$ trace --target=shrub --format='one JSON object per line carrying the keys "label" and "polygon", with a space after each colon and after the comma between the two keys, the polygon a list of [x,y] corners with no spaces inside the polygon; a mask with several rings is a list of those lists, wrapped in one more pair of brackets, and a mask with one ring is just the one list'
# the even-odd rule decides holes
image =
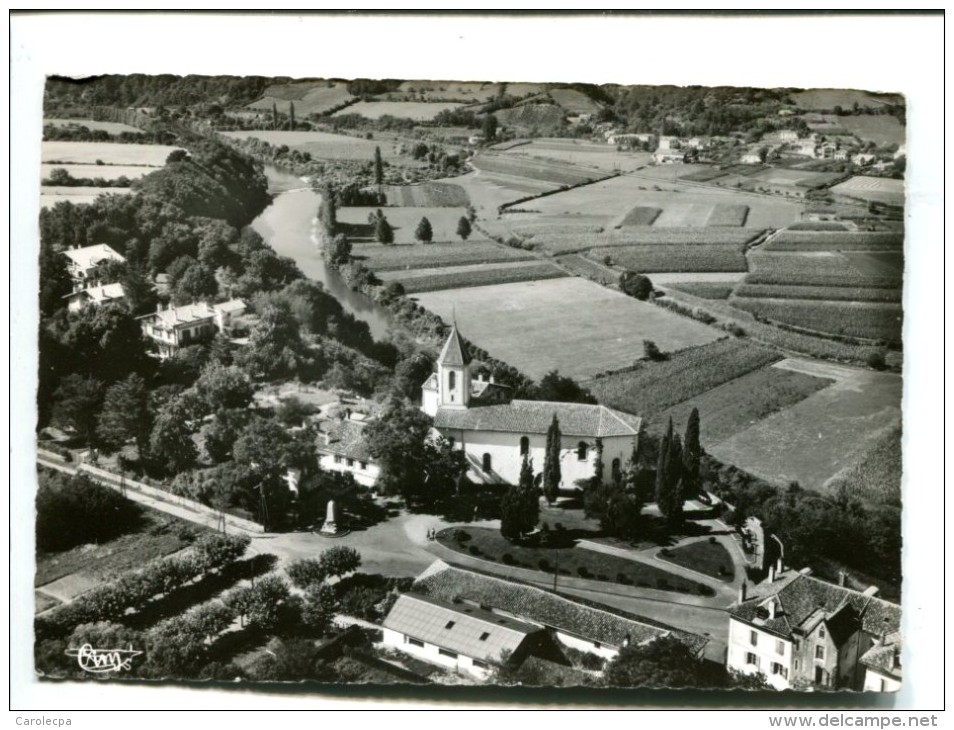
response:
{"label": "shrub", "polygon": [[583,668],[592,671],[602,671],[605,664],[605,660],[595,654],[587,653],[582,656],[580,663]]}
{"label": "shrub", "polygon": [[656,578],[656,584],[657,588],[665,590],[670,589],[671,585],[667,579],[663,577]]}
{"label": "shrub", "polygon": [[884,370],[886,366],[885,357],[884,353],[880,351],[875,351],[867,356],[866,362],[869,367],[875,370]]}
{"label": "shrub", "polygon": [[715,591],[708,586],[700,584],[698,587],[698,591],[700,595],[705,596],[710,596],[715,595]]}
{"label": "shrub", "polygon": [[711,535],[708,539],[708,542],[711,544],[715,544],[718,542],[717,541],[716,537],[712,536]]}
{"label": "shrub", "polygon": [[461,529],[457,529],[454,533],[454,538],[456,542],[462,544],[472,539],[472,536],[466,531]]}
{"label": "shrub", "polygon": [[476,545],[471,545],[469,548],[470,555],[471,554],[476,556],[480,554],[481,552],[480,548]]}
{"label": "shrub", "polygon": [[549,561],[544,558],[540,559],[538,565],[540,569],[545,572],[550,572],[551,568]]}
{"label": "shrub", "polygon": [[632,581],[626,574],[622,573],[618,573],[617,578],[617,582],[623,585],[630,585]]}
{"label": "shrub", "polygon": [[514,560],[513,556],[509,553],[504,553],[501,558],[502,562],[506,565],[514,565]]}
{"label": "shrub", "polygon": [[645,339],[643,341],[644,354],[646,358],[655,361],[662,361],[667,359],[667,357],[658,347],[654,341]]}
{"label": "shrub", "polygon": [[731,334],[736,337],[745,337],[747,334],[744,328],[734,322],[730,322],[723,325],[723,329]]}
{"label": "shrub", "polygon": [[327,575],[319,560],[312,558],[306,558],[293,561],[287,566],[285,570],[294,585],[298,588],[303,590],[307,590],[313,586],[323,583]]}
{"label": "shrub", "polygon": [[578,573],[581,578],[586,578],[590,577],[590,572],[586,566],[581,565],[578,569]]}

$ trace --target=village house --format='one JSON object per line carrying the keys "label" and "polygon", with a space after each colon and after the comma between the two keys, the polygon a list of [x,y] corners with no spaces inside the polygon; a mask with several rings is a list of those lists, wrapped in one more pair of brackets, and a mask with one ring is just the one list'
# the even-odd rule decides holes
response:
{"label": "village house", "polygon": [[172,357],[179,348],[204,342],[214,337],[217,332],[228,332],[236,318],[245,313],[246,304],[238,298],[213,305],[203,302],[165,309],[159,305],[156,312],[138,318],[144,335],[156,344],[160,358]]}
{"label": "village house", "polygon": [[683,142],[679,137],[671,136],[660,136],[659,138],[657,151],[665,152],[683,149]]}
{"label": "village house", "polygon": [[615,145],[636,145],[648,147],[655,146],[657,138],[655,134],[649,133],[625,133],[613,132],[607,134],[606,139],[608,144]]}
{"label": "village house", "polygon": [[782,130],[778,133],[779,139],[783,142],[796,142],[798,139],[798,132],[795,130]]}
{"label": "village house", "polygon": [[680,164],[685,162],[686,154],[682,151],[665,151],[657,150],[653,155],[653,160],[655,164]]}
{"label": "village house", "polygon": [[622,648],[631,644],[644,645],[664,636],[672,636],[688,646],[699,657],[708,643],[705,637],[605,606],[596,606],[529,585],[476,571],[451,566],[437,559],[415,580],[410,593],[401,596],[384,622],[384,643],[423,659],[482,679],[499,663],[502,651],[508,651],[512,662],[517,663],[528,656],[541,656],[552,659],[566,649],[584,652],[606,660],[614,659]]}
{"label": "village house", "polygon": [[709,148],[711,143],[708,137],[697,137],[699,136],[688,139],[686,145],[691,148],[698,150],[704,150]]}
{"label": "village house", "polygon": [[127,260],[107,244],[98,244],[92,246],[72,248],[63,252],[68,259],[67,269],[72,280],[74,292],[104,283],[100,279],[100,266],[107,261],[125,262]]}
{"label": "village house", "polygon": [[851,158],[852,163],[859,166],[866,166],[872,164],[877,159],[874,154],[864,153],[858,153]]}
{"label": "village house", "polygon": [[124,299],[124,290],[121,283],[112,283],[79,290],[65,296],[68,301],[68,311],[75,312],[81,311],[88,306],[99,306],[112,303],[122,303]]}
{"label": "village house", "polygon": [[748,152],[750,153],[743,154],[739,161],[743,164],[762,164],[763,161],[761,157],[758,153]]}
{"label": "village house", "polygon": [[538,480],[542,475],[547,434],[554,417],[558,419],[562,442],[560,451],[561,487],[573,489],[577,480],[593,478],[599,448],[605,465],[604,480],[608,483],[619,475],[638,438],[641,418],[599,405],[518,400],[511,400],[510,389],[481,378],[471,378],[471,358],[455,324],[437,360],[437,370],[422,384],[422,410],[433,418],[435,429],[456,448],[464,450],[468,464],[468,476],[472,481],[488,484],[517,484],[524,455],[528,457]]}
{"label": "village house", "polygon": [[[878,598],[874,587],[862,592],[825,582],[811,576],[811,570],[783,570],[779,561],[777,566],[769,567],[768,578],[748,591],[745,584],[741,587],[739,599],[729,610],[728,668],[748,674],[761,673],[777,689],[814,687],[860,690],[870,684],[877,684],[878,691],[891,691],[893,677],[900,677],[900,663],[895,671],[893,658],[887,660],[887,636],[899,648],[900,606]],[[866,671],[872,672],[870,679],[866,678]]]}
{"label": "village house", "polygon": [[380,465],[374,461],[367,446],[364,434],[366,423],[349,417],[342,419],[332,419],[319,422],[316,449],[319,455],[319,465],[324,470],[351,474],[357,483],[371,488],[375,485],[380,475]]}

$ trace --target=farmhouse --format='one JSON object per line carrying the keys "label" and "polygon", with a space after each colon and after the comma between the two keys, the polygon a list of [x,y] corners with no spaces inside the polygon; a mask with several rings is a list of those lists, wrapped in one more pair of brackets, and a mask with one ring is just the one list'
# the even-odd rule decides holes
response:
{"label": "farmhouse", "polygon": [[607,143],[612,145],[621,144],[625,144],[632,145],[637,144],[641,146],[652,147],[656,142],[656,135],[651,133],[623,133],[613,132],[606,135]]}
{"label": "farmhouse", "polygon": [[742,164],[761,164],[763,160],[761,156],[757,153],[747,153],[742,156],[740,160]]}
{"label": "farmhouse", "polygon": [[661,148],[653,154],[653,161],[657,164],[677,164],[685,162],[685,153],[681,151],[661,151]]}
{"label": "farmhouse", "polygon": [[727,667],[747,674],[762,673],[775,688],[810,687],[859,690],[870,688],[890,692],[900,678],[900,662],[896,669],[894,655],[889,658],[886,646],[900,647],[900,606],[877,598],[875,587],[862,592],[822,581],[811,576],[809,571],[776,570],[773,565],[766,580],[754,587],[749,596],[743,583],[738,602],[730,608]]}
{"label": "farmhouse", "polygon": [[795,130],[781,130],[779,133],[779,139],[783,142],[794,142],[798,140],[798,132]]}
{"label": "farmhouse", "polygon": [[75,291],[100,284],[99,273],[99,267],[104,263],[112,260],[125,263],[125,258],[105,243],[84,247],[75,247],[63,252],[69,260],[67,265],[68,271],[73,281],[73,287]]}
{"label": "farmhouse", "polygon": [[162,310],[160,304],[155,313],[138,317],[140,322],[144,335],[156,343],[160,357],[165,358],[172,356],[179,348],[211,339],[219,331],[228,331],[234,320],[245,312],[246,305],[241,299],[234,299],[229,301],[213,305],[203,302]]}
{"label": "farmhouse", "polygon": [[364,438],[365,422],[354,420],[349,418],[323,421],[318,424],[319,433],[316,445],[321,468],[325,470],[352,474],[357,483],[370,487],[374,486],[380,474],[380,466],[372,458]]}
{"label": "farmhouse", "polygon": [[471,379],[471,358],[455,324],[437,360],[437,370],[422,384],[422,409],[433,418],[435,429],[454,446],[464,451],[468,461],[468,477],[480,483],[491,484],[517,483],[524,455],[529,458],[538,479],[542,478],[547,432],[555,417],[559,424],[562,442],[560,451],[561,485],[571,489],[577,480],[592,478],[599,453],[608,468],[604,472],[607,483],[621,473],[622,466],[633,451],[640,427],[640,418],[599,405],[511,400],[510,389],[482,379]]}
{"label": "farmhouse", "polygon": [[124,301],[124,291],[121,283],[113,283],[80,290],[64,296],[68,301],[68,310],[72,312],[81,311],[90,305],[95,306],[112,303],[120,303]]}
{"label": "farmhouse", "polygon": [[[703,636],[679,630],[658,622],[605,606],[556,594],[537,587],[471,570],[451,566],[441,560],[437,560],[415,579],[411,589],[413,594],[455,609],[459,613],[478,616],[499,625],[508,620],[518,622],[519,627],[530,627],[545,634],[541,637],[524,628],[525,635],[534,637],[532,643],[516,645],[531,654],[568,649],[585,652],[606,660],[615,658],[622,648],[631,644],[644,645],[664,636],[671,636],[685,644],[697,655],[701,655],[707,643]],[[406,646],[404,637],[391,637]],[[390,614],[383,625],[388,629]],[[517,636],[509,640],[516,643]]]}

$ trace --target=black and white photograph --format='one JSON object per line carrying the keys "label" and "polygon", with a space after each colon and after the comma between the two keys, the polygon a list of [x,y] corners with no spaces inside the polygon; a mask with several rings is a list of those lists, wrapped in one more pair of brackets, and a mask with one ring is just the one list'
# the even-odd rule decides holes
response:
{"label": "black and white photograph", "polygon": [[[30,170],[32,280],[20,281],[21,306],[37,308],[27,335],[36,374],[22,373],[34,413],[16,424],[26,442],[27,528],[35,549],[10,553],[32,584],[32,627],[26,627],[34,683],[49,687],[187,686],[198,695],[299,683],[298,694],[334,687],[387,687],[388,693],[550,690],[746,690],[768,708],[804,695],[879,709],[912,680],[904,649],[912,579],[901,561],[912,535],[909,507],[941,511],[943,466],[932,463],[933,484],[909,483],[910,360],[939,355],[910,345],[911,257],[942,248],[943,234],[912,223],[910,169],[939,163],[913,156],[907,88],[874,83],[831,86],[781,73],[778,84],[692,83],[691,57],[658,57],[685,66],[678,80],[604,65],[591,53],[577,57],[589,74],[533,73],[448,75],[438,57],[427,74],[395,74],[385,56],[373,60],[374,73],[340,73],[332,59],[296,64],[285,74],[247,59],[235,73],[185,72],[154,57],[148,70],[43,69],[36,126],[12,132],[11,143],[36,147],[39,171]],[[849,41],[827,62],[852,64]],[[753,52],[775,61],[764,36]]]}

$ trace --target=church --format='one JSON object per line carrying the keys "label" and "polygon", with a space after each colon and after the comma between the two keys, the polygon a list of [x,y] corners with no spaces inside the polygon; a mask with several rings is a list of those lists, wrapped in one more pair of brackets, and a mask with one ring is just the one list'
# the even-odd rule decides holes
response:
{"label": "church", "polygon": [[602,441],[604,469],[603,477],[607,484],[617,477],[631,454],[639,433],[641,418],[600,405],[540,401],[514,400],[510,388],[494,382],[493,376],[472,378],[469,353],[455,324],[437,360],[437,370],[422,384],[422,410],[433,418],[435,429],[456,448],[464,450],[468,464],[468,477],[477,484],[517,484],[524,455],[529,456],[535,475],[539,479],[543,469],[547,433],[555,414],[561,433],[560,465],[562,490],[575,488],[577,480],[593,478],[597,456],[597,438]]}

